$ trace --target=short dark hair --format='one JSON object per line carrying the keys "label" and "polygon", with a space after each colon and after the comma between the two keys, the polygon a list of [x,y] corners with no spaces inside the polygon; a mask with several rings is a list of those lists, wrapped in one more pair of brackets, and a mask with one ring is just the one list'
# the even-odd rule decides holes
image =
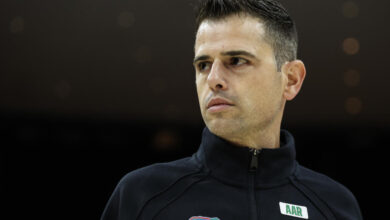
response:
{"label": "short dark hair", "polygon": [[265,39],[273,48],[278,71],[280,71],[284,62],[295,60],[297,56],[298,38],[296,26],[294,22],[287,12],[287,11],[277,0],[199,0],[198,4],[195,8],[196,18],[196,32],[202,22],[206,19],[217,20],[225,18],[230,15],[237,14],[237,15],[244,14],[250,15],[260,19],[265,23],[266,30]]}

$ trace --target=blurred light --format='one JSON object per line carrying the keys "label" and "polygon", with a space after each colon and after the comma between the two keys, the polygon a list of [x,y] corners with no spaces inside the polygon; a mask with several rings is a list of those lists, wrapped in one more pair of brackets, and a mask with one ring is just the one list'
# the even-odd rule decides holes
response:
{"label": "blurred light", "polygon": [[148,63],[151,59],[151,51],[149,47],[145,46],[140,46],[142,47],[137,48],[134,55],[137,62],[141,64],[145,64]]}
{"label": "blurred light", "polygon": [[358,53],[360,48],[360,44],[358,40],[355,38],[346,38],[343,42],[342,47],[344,52],[349,55],[354,55]]}
{"label": "blurred light", "polygon": [[342,7],[342,11],[343,15],[347,18],[354,18],[358,16],[359,12],[359,7],[355,2],[351,1],[348,1],[344,3]]}
{"label": "blurred light", "polygon": [[128,28],[132,26],[135,20],[134,15],[132,13],[125,11],[119,14],[117,18],[118,25],[125,28]]}
{"label": "blurred light", "polygon": [[55,88],[55,91],[58,97],[62,99],[66,99],[70,95],[71,91],[71,87],[69,83],[63,80],[57,84]]}
{"label": "blurred light", "polygon": [[362,102],[359,98],[355,97],[351,97],[346,100],[345,105],[346,112],[352,115],[356,115],[360,113],[362,109]]}
{"label": "blurred light", "polygon": [[359,85],[360,79],[360,75],[358,71],[353,69],[346,71],[344,74],[344,81],[347,86],[351,87],[355,87]]}
{"label": "blurred light", "polygon": [[170,150],[175,148],[178,147],[178,143],[179,143],[178,139],[179,139],[178,135],[174,132],[170,130],[163,130],[159,131],[155,134],[153,142],[153,146],[158,150]]}
{"label": "blurred light", "polygon": [[21,17],[15,17],[10,23],[10,29],[11,33],[16,33],[23,32],[24,28],[24,19]]}

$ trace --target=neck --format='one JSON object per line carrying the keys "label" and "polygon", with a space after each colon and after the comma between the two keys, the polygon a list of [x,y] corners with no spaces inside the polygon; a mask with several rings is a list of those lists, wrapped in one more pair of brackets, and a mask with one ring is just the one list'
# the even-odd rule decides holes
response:
{"label": "neck", "polygon": [[281,147],[280,146],[280,128],[277,130],[272,130],[262,131],[252,132],[235,137],[223,138],[232,143],[235,145],[242,147],[247,147],[257,149],[268,148],[272,149]]}

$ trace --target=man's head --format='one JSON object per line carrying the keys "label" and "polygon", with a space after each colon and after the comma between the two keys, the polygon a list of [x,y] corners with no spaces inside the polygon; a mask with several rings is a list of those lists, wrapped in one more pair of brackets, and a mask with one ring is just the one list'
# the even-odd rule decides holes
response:
{"label": "man's head", "polygon": [[[300,89],[305,75],[305,69],[303,63],[296,59],[296,32],[292,21],[281,6],[273,1],[259,1],[252,0],[248,1],[228,0],[205,0],[200,4],[199,13],[197,19],[198,25],[195,46],[195,54],[194,65],[196,72],[196,85],[202,116],[207,126],[213,133],[239,143],[241,138],[252,136],[259,132],[279,131],[285,101],[293,99]],[[215,105],[226,101],[229,105]]]}

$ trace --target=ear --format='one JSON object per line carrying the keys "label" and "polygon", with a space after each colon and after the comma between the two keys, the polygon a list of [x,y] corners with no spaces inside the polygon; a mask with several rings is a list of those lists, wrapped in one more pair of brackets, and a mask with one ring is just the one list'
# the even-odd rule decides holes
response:
{"label": "ear", "polygon": [[285,77],[286,81],[283,95],[286,100],[292,100],[299,92],[302,86],[304,79],[306,75],[306,71],[304,63],[300,60],[295,60],[290,62],[286,62],[282,67],[282,72]]}

